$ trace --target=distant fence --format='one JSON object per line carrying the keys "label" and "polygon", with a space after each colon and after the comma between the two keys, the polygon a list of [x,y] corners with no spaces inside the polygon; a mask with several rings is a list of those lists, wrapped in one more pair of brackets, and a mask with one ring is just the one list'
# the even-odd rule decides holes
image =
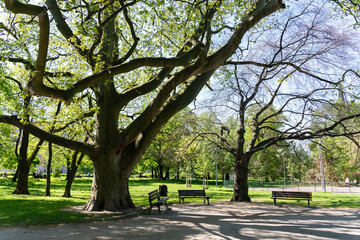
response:
{"label": "distant fence", "polygon": [[234,186],[234,181],[232,180],[223,180],[223,186],[227,188],[233,188]]}
{"label": "distant fence", "polygon": [[[249,181],[249,190],[266,190],[270,191],[277,190],[298,191],[317,192],[324,192],[320,182],[301,182],[303,183],[294,182],[291,184],[284,185],[284,182],[279,181],[273,182],[263,182]],[[353,193],[360,194],[360,186],[355,184],[349,184],[347,185],[342,183],[326,182],[325,187],[325,192],[338,193]],[[224,187],[229,188],[233,188],[234,184],[233,180],[224,180]]]}

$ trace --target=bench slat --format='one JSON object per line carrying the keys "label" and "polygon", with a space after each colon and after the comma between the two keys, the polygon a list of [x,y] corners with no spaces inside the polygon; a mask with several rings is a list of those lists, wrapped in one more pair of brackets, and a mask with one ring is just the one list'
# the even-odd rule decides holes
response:
{"label": "bench slat", "polygon": [[206,196],[205,190],[178,190],[179,198],[179,203],[180,203],[182,199],[184,205],[184,199],[187,198],[204,198],[204,204],[206,199],[207,201],[209,206],[209,200],[210,196]]}
{"label": "bench slat", "polygon": [[[157,206],[158,208],[159,213],[161,214],[160,207],[163,204],[165,204],[166,208],[169,209],[166,202],[169,198],[160,198],[160,195],[158,190],[155,190],[148,193],[149,197],[149,203],[150,205],[149,212],[151,212],[152,206]],[[154,204],[153,201],[156,200],[156,201]]]}
{"label": "bench slat", "polygon": [[272,191],[272,199],[274,199],[274,205],[276,205],[276,199],[285,200],[307,200],[308,202],[308,207],[310,207],[310,202],[312,199],[312,193],[310,192],[298,192],[280,191]]}
{"label": "bench slat", "polygon": [[303,197],[305,198],[312,197],[312,193],[310,192],[285,192],[273,191],[272,194],[273,197]]}
{"label": "bench slat", "polygon": [[152,205],[161,205],[169,199],[170,198],[163,198],[161,199]]}

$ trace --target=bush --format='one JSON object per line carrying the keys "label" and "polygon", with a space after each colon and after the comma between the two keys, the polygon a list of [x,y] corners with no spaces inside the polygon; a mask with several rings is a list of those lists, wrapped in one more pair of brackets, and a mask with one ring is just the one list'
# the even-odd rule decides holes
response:
{"label": "bush", "polygon": [[61,178],[61,170],[59,168],[55,168],[53,172],[53,177],[59,178],[60,176]]}

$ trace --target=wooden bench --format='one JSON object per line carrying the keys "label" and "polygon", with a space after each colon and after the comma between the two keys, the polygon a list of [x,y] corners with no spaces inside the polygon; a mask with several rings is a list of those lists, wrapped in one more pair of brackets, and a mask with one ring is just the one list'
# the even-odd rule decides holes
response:
{"label": "wooden bench", "polygon": [[[150,213],[152,209],[153,206],[157,206],[158,208],[159,213],[161,214],[160,207],[163,204],[165,204],[166,208],[169,209],[170,209],[167,205],[166,201],[170,198],[160,198],[159,191],[157,190],[153,190],[155,191],[149,192],[149,200],[150,208],[148,212]],[[154,202],[155,201],[157,202]]]}
{"label": "wooden bench", "polygon": [[179,204],[181,201],[181,199],[184,205],[184,199],[187,198],[202,198],[204,199],[204,203],[205,205],[205,200],[207,200],[209,206],[209,200],[210,196],[206,196],[205,190],[178,190],[179,198]]}
{"label": "wooden bench", "polygon": [[308,207],[310,207],[310,202],[312,199],[312,193],[310,192],[300,192],[282,191],[272,191],[272,199],[274,199],[274,205],[276,205],[276,199],[287,200],[307,200],[308,202]]}

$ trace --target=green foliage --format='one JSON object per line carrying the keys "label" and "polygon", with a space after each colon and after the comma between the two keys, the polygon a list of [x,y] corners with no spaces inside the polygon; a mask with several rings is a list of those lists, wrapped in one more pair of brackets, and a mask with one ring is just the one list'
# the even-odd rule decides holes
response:
{"label": "green foliage", "polygon": [[9,125],[0,124],[0,168],[11,169],[16,167],[17,162],[17,158],[14,151],[15,147],[15,143],[13,139],[15,138],[14,133],[15,135],[14,129],[15,128]]}
{"label": "green foliage", "polygon": [[[282,157],[281,157],[276,154],[276,149],[272,148],[273,149],[269,149],[256,153],[252,158],[249,165],[250,172],[249,174],[253,177],[261,180],[267,182],[271,181],[275,181],[283,176],[283,171],[282,164]],[[275,153],[270,151],[275,149]]]}
{"label": "green foliage", "polygon": [[[342,180],[344,172],[360,172],[360,165],[359,161],[360,157],[359,152],[359,134],[354,134],[346,137],[341,137],[332,138],[328,137],[320,139],[323,141],[322,148],[322,152],[325,165],[325,171],[326,179],[333,181]],[[345,102],[341,99],[339,99],[333,104],[323,104],[316,113],[312,123],[312,128],[316,130],[322,127],[329,126],[346,114],[353,114],[358,112],[359,104],[357,101],[349,102]],[[355,118],[345,122],[340,126],[335,129],[334,133],[339,133],[345,129],[348,131],[357,132],[359,131],[359,118]],[[312,158],[315,166],[319,166],[318,157],[319,155],[317,142],[310,144],[310,148],[312,151]],[[320,170],[314,167],[313,170],[309,172],[309,175],[314,176],[316,171]]]}
{"label": "green foliage", "polygon": [[[134,171],[139,173],[143,173],[147,170],[152,170],[159,171],[159,167],[164,168],[164,170],[171,169],[173,174],[177,174],[178,169],[179,167],[186,171],[186,169],[190,169],[193,167],[185,167],[189,162],[189,154],[187,157],[183,157],[184,151],[189,153],[192,147],[188,146],[191,141],[192,132],[195,126],[195,115],[187,109],[185,109],[172,118],[162,129],[144,155],[141,161],[137,165]],[[196,147],[192,150],[196,151]],[[192,158],[195,162],[195,157]]]}
{"label": "green foliage", "polygon": [[58,178],[61,176],[61,171],[59,167],[54,167],[56,168],[52,168],[54,169],[53,172],[53,177]]}
{"label": "green foliage", "polygon": [[[359,153],[359,148],[356,143],[349,139],[344,137],[340,137],[336,138],[323,138],[322,151],[323,158],[325,169],[325,177],[327,181],[343,181],[344,173],[347,172],[360,172]],[[319,171],[319,159],[318,144],[314,143],[310,145],[312,151],[313,167],[308,173],[310,178],[314,178],[316,176],[320,176]],[[355,136],[353,138],[356,142],[359,138]]]}

